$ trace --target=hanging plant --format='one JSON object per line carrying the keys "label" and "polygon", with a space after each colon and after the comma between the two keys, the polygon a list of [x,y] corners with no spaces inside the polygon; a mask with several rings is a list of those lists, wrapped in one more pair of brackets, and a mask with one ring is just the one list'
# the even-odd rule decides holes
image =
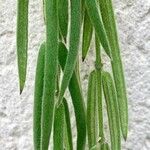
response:
{"label": "hanging plant", "polygon": [[[53,133],[53,150],[72,150],[76,147],[77,150],[85,150],[87,141],[89,150],[109,150],[121,150],[121,137],[123,136],[124,140],[127,140],[128,126],[128,109],[126,91],[125,82],[117,32],[113,8],[111,0],[43,0],[44,16],[46,31],[45,41],[41,45],[39,52],[36,69],[33,118],[34,148],[36,150],[48,150],[50,143],[51,134]],[[18,0],[17,34],[17,50],[20,90],[20,94],[22,93],[26,80],[28,40],[28,10],[29,0]],[[81,35],[83,35],[82,40],[82,63],[86,59],[92,39],[92,36],[95,35],[95,67],[89,76],[89,80],[87,94],[87,100],[84,99],[82,89],[82,82],[80,79],[80,70],[79,51],[79,47]],[[70,112],[67,100],[64,95],[68,87],[71,96],[76,122],[77,137],[73,137],[72,133],[70,117]],[[112,67],[112,73],[104,70],[101,51],[103,50],[108,57]],[[105,101],[106,107],[110,136],[106,135],[104,128],[103,118],[104,118],[103,112],[105,108],[102,106]],[[73,143],[73,138],[76,138],[76,144]],[[108,137],[110,137],[110,144],[109,142]],[[85,108],[85,100],[87,104]]]}

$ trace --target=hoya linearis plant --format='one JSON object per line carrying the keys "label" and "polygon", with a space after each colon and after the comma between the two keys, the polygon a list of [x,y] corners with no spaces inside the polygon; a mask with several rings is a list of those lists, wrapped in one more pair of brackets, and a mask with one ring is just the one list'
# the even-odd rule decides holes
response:
{"label": "hoya linearis plant", "polygon": [[[50,146],[50,140],[54,141],[52,145],[54,150],[74,150],[75,148],[78,150],[121,150],[121,146],[122,136],[126,141],[128,130],[128,109],[125,82],[118,38],[115,17],[111,0],[43,0],[42,6],[44,14],[43,18],[46,30],[45,41],[41,43],[37,61],[35,81],[33,119],[33,132],[34,150],[48,150]],[[29,0],[18,0],[17,33],[17,52],[20,89],[20,95],[24,88],[26,77],[28,50],[28,14]],[[79,46],[81,43],[82,59],[82,63],[86,58],[93,38],[95,41],[95,46],[93,49],[95,52],[95,67],[89,75],[89,79],[87,91],[87,98],[83,98],[82,86],[82,82],[80,78],[80,66],[81,66],[79,54],[80,49]],[[76,121],[76,128],[77,134],[75,144],[72,133],[69,105],[66,97],[65,99],[65,94],[67,87],[69,90]],[[108,57],[112,67],[112,73],[104,70],[102,59],[102,49]],[[103,103],[105,103],[106,107],[110,135],[107,135],[104,129],[103,114],[104,110]]]}

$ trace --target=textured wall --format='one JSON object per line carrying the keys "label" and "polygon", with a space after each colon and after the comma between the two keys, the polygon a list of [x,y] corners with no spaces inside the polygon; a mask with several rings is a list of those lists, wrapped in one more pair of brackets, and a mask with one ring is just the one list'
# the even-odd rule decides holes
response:
{"label": "textured wall", "polygon": [[[0,0],[0,150],[33,150],[32,143],[32,119],[34,75],[38,49],[41,41],[44,39],[44,31],[42,15],[41,0],[30,0],[29,31],[29,49],[28,70],[26,86],[22,95],[20,97],[19,94],[17,69],[16,56],[16,43],[15,39],[16,23],[16,0]],[[129,103],[129,136],[127,142],[123,144],[124,146],[123,150],[150,150],[150,0],[114,0],[114,3],[117,16],[118,26],[122,51],[122,56],[124,64],[128,91]],[[94,58],[90,56],[83,65],[82,70],[82,77],[84,85],[87,85],[87,73],[89,73],[89,67],[91,68]],[[91,51],[89,55],[94,55]]]}

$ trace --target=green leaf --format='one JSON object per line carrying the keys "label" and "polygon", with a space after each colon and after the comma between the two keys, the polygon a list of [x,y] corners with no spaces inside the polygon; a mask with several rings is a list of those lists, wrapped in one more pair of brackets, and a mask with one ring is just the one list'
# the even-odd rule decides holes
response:
{"label": "green leaf", "polygon": [[124,76],[122,63],[120,53],[120,51],[118,39],[116,26],[114,13],[113,9],[112,2],[111,0],[99,0],[102,17],[107,34],[109,41],[110,45],[112,52],[111,50],[112,61],[111,61],[114,78],[115,82],[115,86],[116,88],[118,101],[120,113],[121,127],[124,139],[128,138],[127,137],[128,129],[128,109],[127,98],[125,81]]}
{"label": "green leaf", "polygon": [[53,137],[54,141],[53,139],[54,143],[54,150],[64,150],[64,146],[63,142],[64,144],[64,138],[63,140],[64,134],[63,136],[64,130],[64,124],[65,118],[64,107],[62,103],[58,108],[57,107],[55,111],[54,126],[54,133]]}
{"label": "green leaf", "polygon": [[65,149],[68,150],[73,150],[73,146],[72,137],[71,124],[70,117],[69,108],[66,100],[64,97],[63,102],[65,114],[65,120],[66,124],[65,122],[67,132],[68,146],[69,147]]}
{"label": "green leaf", "polygon": [[17,21],[17,51],[18,67],[19,76],[20,90],[20,94],[21,94],[24,88],[25,83],[26,79],[27,62],[27,58],[28,42],[28,0],[18,0],[18,4]]}
{"label": "green leaf", "polygon": [[103,113],[102,98],[102,71],[101,56],[101,51],[100,44],[96,36],[95,35],[95,39],[96,55],[96,60],[95,64],[96,74],[96,86],[97,86],[96,90],[97,96],[98,112],[99,132],[99,137],[102,139],[100,140],[101,142],[99,143],[103,142],[104,138],[104,134],[103,129],[104,131],[103,124]]}
{"label": "green leaf", "polygon": [[34,149],[36,150],[40,150],[41,134],[41,121],[42,107],[42,103],[43,87],[44,71],[44,65],[45,49],[45,43],[43,43],[40,48],[37,62],[36,72],[35,83],[34,98],[34,102],[33,119],[33,124],[34,140]]}
{"label": "green leaf", "polygon": [[80,35],[81,21],[81,1],[79,0],[72,0],[70,1],[71,5],[71,18],[70,33],[69,46],[69,50],[68,54],[64,71],[63,79],[62,80],[60,92],[59,97],[58,105],[60,105],[62,101],[63,97],[67,87],[68,86],[74,70],[76,65],[77,59],[79,48]]}
{"label": "green leaf", "polygon": [[[70,81],[69,86],[69,90],[71,95],[72,101],[74,108],[76,121],[77,129],[77,149],[83,150],[85,149],[86,137],[86,123],[85,106],[84,101],[80,84],[78,78],[77,74],[74,70],[74,72]],[[59,46],[59,62],[62,68],[63,71],[64,69],[67,56],[67,50],[64,44],[62,43],[60,43]]]}
{"label": "green leaf", "polygon": [[118,107],[116,94],[115,92],[115,88],[113,82],[113,81],[110,74],[107,72],[103,72],[102,75],[103,88],[106,104],[107,108],[108,120],[110,133],[111,145],[111,149],[114,150],[121,150],[121,141],[120,130],[119,113]]}
{"label": "green leaf", "polygon": [[93,29],[93,27],[90,21],[90,19],[88,15],[86,9],[85,11],[84,17],[83,32],[82,47],[82,61],[84,61],[84,59],[85,59],[89,49],[92,37]]}
{"label": "green leaf", "polygon": [[97,4],[97,0],[85,0],[87,11],[90,18],[91,22],[92,23],[95,30],[96,34],[104,49],[108,56],[111,58],[111,51],[107,35],[106,36],[106,32],[102,21],[101,16],[99,12],[99,10]]}
{"label": "green leaf", "polygon": [[44,77],[44,91],[43,95],[42,112],[42,122],[41,127],[42,131],[41,142],[41,150],[48,150],[49,143],[50,139],[52,125],[53,121],[54,107],[55,96],[56,88],[56,84],[58,68],[58,37],[59,33],[58,26],[57,5],[57,0],[45,0],[45,9],[46,29],[46,41],[45,58]]}
{"label": "green leaf", "polygon": [[66,41],[67,34],[68,28],[68,0],[59,0],[58,3],[58,10],[59,24],[60,31],[65,41]]}
{"label": "green leaf", "polygon": [[88,91],[87,95],[88,93],[87,100],[87,125],[88,137],[88,141],[89,149],[96,145],[96,72],[94,71],[90,73],[89,81],[88,86]]}
{"label": "green leaf", "polygon": [[82,19],[81,19],[83,22],[85,11],[85,0],[81,0],[81,15]]}

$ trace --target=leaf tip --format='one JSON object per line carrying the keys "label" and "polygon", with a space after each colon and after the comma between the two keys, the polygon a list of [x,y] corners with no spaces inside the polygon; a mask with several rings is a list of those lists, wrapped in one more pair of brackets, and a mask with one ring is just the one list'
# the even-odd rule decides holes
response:
{"label": "leaf tip", "polygon": [[22,94],[23,90],[24,89],[20,88],[20,96]]}
{"label": "leaf tip", "polygon": [[85,58],[86,57],[82,57],[82,62],[84,62]]}
{"label": "leaf tip", "polygon": [[124,141],[126,141],[128,137],[128,122],[127,124],[128,121],[125,122],[127,123],[122,124],[121,128],[122,132],[122,134]]}
{"label": "leaf tip", "polygon": [[24,84],[22,85],[20,85],[20,96],[22,93],[24,88]]}
{"label": "leaf tip", "polygon": [[123,134],[123,138],[126,142],[127,140],[127,133]]}

